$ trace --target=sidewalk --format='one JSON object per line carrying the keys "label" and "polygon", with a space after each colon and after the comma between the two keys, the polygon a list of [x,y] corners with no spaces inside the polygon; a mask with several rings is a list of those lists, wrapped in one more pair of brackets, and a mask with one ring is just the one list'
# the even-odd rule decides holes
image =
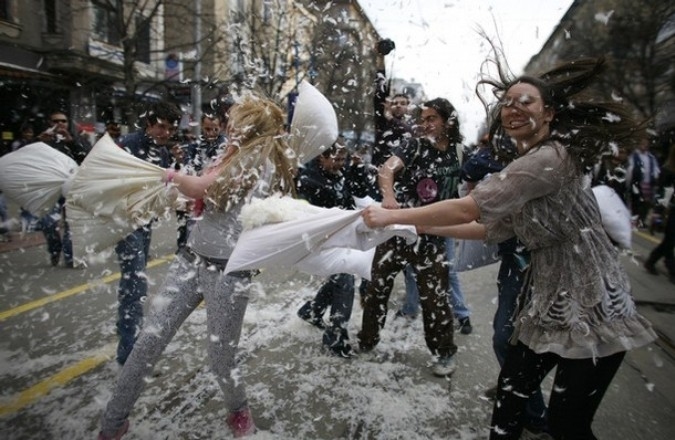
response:
{"label": "sidewalk", "polygon": [[9,241],[0,241],[0,253],[8,252],[31,247],[43,245],[45,242],[44,235],[40,232],[21,233],[12,231],[5,236],[9,238]]}

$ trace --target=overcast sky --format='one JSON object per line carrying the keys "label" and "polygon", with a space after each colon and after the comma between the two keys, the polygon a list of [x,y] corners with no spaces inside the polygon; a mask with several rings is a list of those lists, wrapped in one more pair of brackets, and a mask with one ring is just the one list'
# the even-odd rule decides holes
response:
{"label": "overcast sky", "polygon": [[509,63],[515,74],[520,73],[531,57],[539,51],[561,18],[572,4],[571,0],[358,0],[383,38],[390,38],[396,42],[396,51],[386,59],[388,69],[397,77],[422,83],[428,98],[443,97],[449,99],[458,110],[466,143],[474,142],[480,125],[484,118],[484,111],[474,92],[480,66],[488,53],[488,47],[477,31],[481,26],[491,38],[500,37]]}

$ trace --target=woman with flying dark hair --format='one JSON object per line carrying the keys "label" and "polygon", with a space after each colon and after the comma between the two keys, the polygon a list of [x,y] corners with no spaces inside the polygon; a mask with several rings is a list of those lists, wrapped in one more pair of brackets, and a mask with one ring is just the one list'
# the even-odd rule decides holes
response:
{"label": "woman with flying dark hair", "polygon": [[371,227],[382,227],[392,223],[420,225],[427,233],[447,234],[496,243],[516,236],[532,254],[515,317],[511,345],[500,374],[491,425],[490,439],[519,439],[523,428],[523,413],[526,402],[552,368],[557,367],[550,399],[548,417],[550,433],[555,439],[595,439],[591,427],[596,410],[628,350],[647,344],[657,338],[649,322],[637,313],[628,276],[618,260],[618,255],[602,226],[598,205],[584,176],[613,142],[621,144],[640,134],[639,127],[622,107],[612,103],[602,103],[581,94],[604,69],[604,59],[586,59],[564,64],[538,77],[524,76],[512,79],[506,77],[499,61],[500,80],[484,79],[480,83],[492,86],[498,102],[491,112],[493,133],[501,129],[515,141],[520,157],[481,183],[468,196],[411,209],[390,210],[373,206],[364,211],[365,223]]}

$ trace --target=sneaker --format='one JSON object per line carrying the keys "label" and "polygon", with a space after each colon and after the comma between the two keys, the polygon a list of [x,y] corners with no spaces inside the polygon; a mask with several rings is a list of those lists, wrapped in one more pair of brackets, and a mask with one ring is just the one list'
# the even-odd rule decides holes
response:
{"label": "sneaker", "polygon": [[123,424],[117,431],[113,436],[107,436],[102,433],[104,432],[99,432],[98,439],[99,440],[120,440],[124,434],[128,431],[129,425],[129,421],[125,420]]}
{"label": "sneaker", "polygon": [[326,325],[321,316],[317,316],[313,313],[312,308],[312,302],[307,302],[298,310],[297,314],[300,318],[314,326],[322,330],[326,329]]}
{"label": "sneaker", "polygon": [[325,344],[324,346],[330,355],[347,359],[351,359],[354,355],[354,351],[349,343],[342,343],[344,344],[339,344],[331,346]]}
{"label": "sneaker", "polygon": [[492,401],[496,400],[497,393],[498,389],[496,385],[484,391],[483,396],[489,400]]}
{"label": "sneaker", "polygon": [[251,411],[248,406],[244,406],[244,407],[236,411],[231,412],[227,418],[226,422],[233,434],[235,438],[240,438],[252,435],[256,432],[256,428],[253,419]]}
{"label": "sneaker", "polygon": [[464,318],[461,318],[457,321],[459,321],[459,326],[458,326],[460,333],[467,335],[472,333],[473,328],[472,327],[469,316]]}
{"label": "sneaker", "polygon": [[325,330],[323,336],[322,341],[323,345],[331,355],[344,358],[351,358],[354,353],[352,348],[348,341],[349,341],[347,330],[339,326],[335,326]]}
{"label": "sneaker", "polygon": [[537,427],[532,426],[528,426],[523,429],[519,440],[555,440],[549,433],[542,429]]}
{"label": "sneaker", "polygon": [[432,369],[433,374],[438,377],[445,377],[449,376],[453,374],[456,368],[456,364],[453,355],[445,357],[440,357],[433,366]]}
{"label": "sneaker", "polygon": [[417,317],[417,315],[415,314],[407,314],[402,311],[403,310],[399,310],[395,313],[394,318],[394,319],[405,318],[410,321],[414,321]]}

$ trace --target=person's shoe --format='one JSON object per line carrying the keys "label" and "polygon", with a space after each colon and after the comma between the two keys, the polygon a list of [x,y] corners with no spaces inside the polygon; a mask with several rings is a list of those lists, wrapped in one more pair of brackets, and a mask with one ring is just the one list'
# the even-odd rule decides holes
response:
{"label": "person's shoe", "polygon": [[483,396],[492,401],[496,400],[497,393],[498,389],[496,385],[484,391]]}
{"label": "person's shoe", "polygon": [[55,267],[58,266],[59,261],[60,259],[60,255],[51,255],[50,258],[51,266]]}
{"label": "person's shoe", "polygon": [[65,263],[65,267],[71,269],[72,269],[76,266],[74,266],[74,262],[72,261],[66,261]]}
{"label": "person's shoe", "polygon": [[546,430],[536,426],[528,425],[523,430],[520,437],[520,440],[555,440]]}
{"label": "person's shoe", "polygon": [[247,406],[244,407],[236,411],[231,412],[227,418],[226,422],[233,434],[234,438],[240,438],[252,435],[256,432],[256,429],[250,408]]}
{"label": "person's shoe", "polygon": [[343,328],[339,325],[335,325],[325,330],[322,339],[323,345],[331,355],[344,358],[351,358],[354,353],[352,348],[348,341],[349,339],[347,330]]}
{"label": "person's shoe", "polygon": [[456,364],[453,356],[447,356],[445,357],[440,357],[435,363],[432,367],[432,372],[435,376],[440,377],[445,377],[449,376],[453,374],[456,368]]}
{"label": "person's shoe", "polygon": [[408,320],[409,321],[414,321],[417,317],[417,315],[415,314],[407,314],[402,311],[403,310],[399,310],[395,313],[394,318],[395,319],[404,318]]}
{"label": "person's shoe", "polygon": [[341,344],[338,344],[330,346],[325,344],[324,346],[330,355],[347,359],[351,359],[354,355],[354,351],[349,343],[345,343]]}
{"label": "person's shoe", "polygon": [[655,264],[648,261],[647,261],[644,263],[644,267],[647,272],[653,275],[658,275],[658,270],[656,269]]}
{"label": "person's shoe", "polygon": [[473,328],[472,327],[469,316],[464,318],[461,318],[457,321],[459,321],[459,329],[460,333],[467,335],[472,333]]}
{"label": "person's shoe", "polygon": [[317,316],[312,312],[311,302],[307,302],[298,310],[297,314],[300,318],[314,326],[320,329],[325,330],[326,326],[325,322],[321,316]]}
{"label": "person's shoe", "polygon": [[120,440],[124,434],[128,431],[129,427],[129,422],[130,421],[126,420],[123,424],[113,436],[107,436],[100,432],[99,433],[97,440]]}

